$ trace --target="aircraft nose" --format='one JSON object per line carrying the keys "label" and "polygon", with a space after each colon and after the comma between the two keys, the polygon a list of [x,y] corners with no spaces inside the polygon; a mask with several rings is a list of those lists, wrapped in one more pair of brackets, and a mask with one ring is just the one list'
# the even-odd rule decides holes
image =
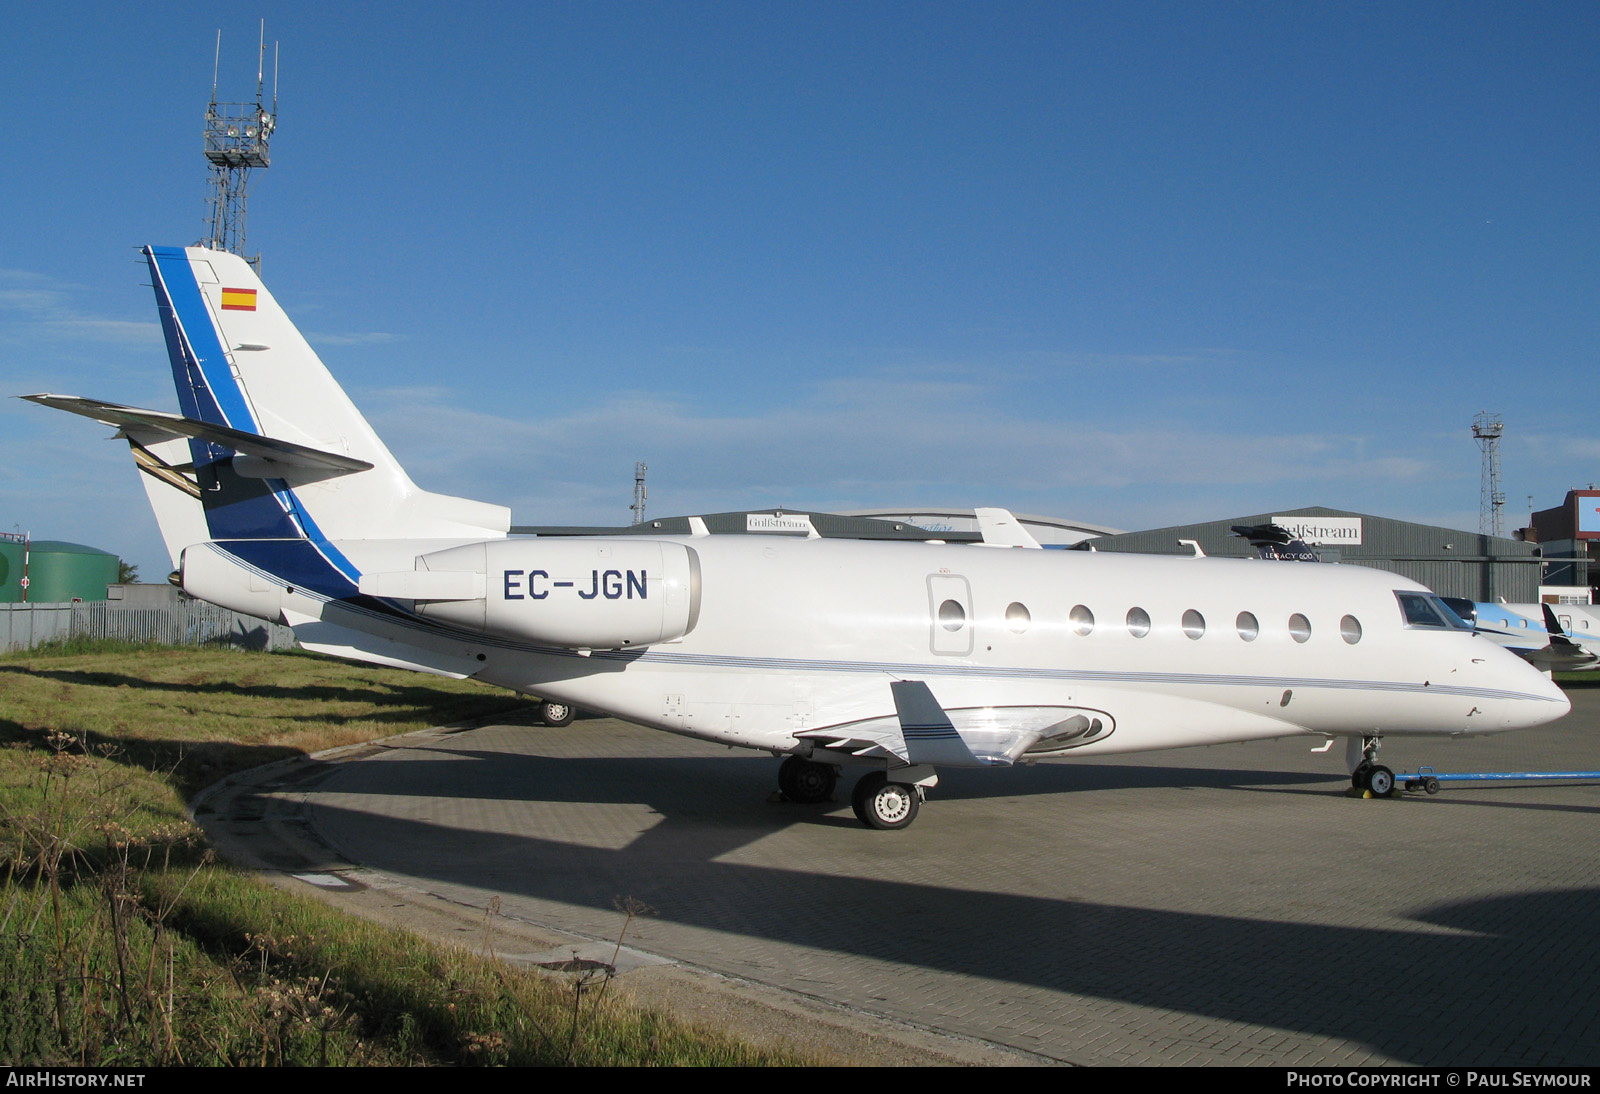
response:
{"label": "aircraft nose", "polygon": [[1506,651],[1496,650],[1503,657],[1495,659],[1501,663],[1500,677],[1505,690],[1514,694],[1501,704],[1506,727],[1517,729],[1534,727],[1555,721],[1569,712],[1571,705],[1569,697],[1549,676]]}

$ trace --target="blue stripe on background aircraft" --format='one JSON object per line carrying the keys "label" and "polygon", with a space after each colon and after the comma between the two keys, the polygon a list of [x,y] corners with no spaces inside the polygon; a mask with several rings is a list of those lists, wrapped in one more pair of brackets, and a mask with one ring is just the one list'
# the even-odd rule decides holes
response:
{"label": "blue stripe on background aircraft", "polygon": [[363,661],[485,681],[542,698],[545,720],[560,723],[578,706],[663,730],[782,755],[778,784],[791,801],[829,801],[844,767],[861,768],[851,805],[866,826],[889,830],[910,825],[941,767],[1004,767],[1018,762],[1297,736],[1328,743],[1342,736],[1354,785],[1388,795],[1394,774],[1375,759],[1383,735],[1492,733],[1547,723],[1568,711],[1567,697],[1536,669],[1475,634],[1422,585],[1376,569],[1040,550],[1004,511],[989,511],[984,546],[710,534],[694,519],[690,536],[512,537],[507,508],[418,489],[247,264],[235,255],[201,248],[145,248],[181,409],[174,414],[49,393],[26,398],[114,425],[129,442],[185,592],[290,627],[305,648]]}
{"label": "blue stripe on background aircraft", "polygon": [[1548,604],[1510,604],[1502,602],[1479,602],[1456,608],[1474,622],[1477,632],[1516,654],[1543,671],[1592,671],[1600,668],[1600,621],[1588,605],[1559,605],[1559,611]]}

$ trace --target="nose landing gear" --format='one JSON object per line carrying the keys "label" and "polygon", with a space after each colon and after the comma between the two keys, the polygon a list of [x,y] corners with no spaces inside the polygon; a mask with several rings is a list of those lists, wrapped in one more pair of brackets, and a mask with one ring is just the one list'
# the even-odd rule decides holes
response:
{"label": "nose landing gear", "polygon": [[[1362,737],[1359,747],[1360,762],[1353,767],[1351,779],[1354,790],[1370,792],[1375,797],[1391,797],[1395,789],[1395,776],[1391,769],[1375,761],[1381,745],[1381,736],[1370,735]],[[1351,738],[1349,751],[1354,753],[1356,749],[1356,738]]]}

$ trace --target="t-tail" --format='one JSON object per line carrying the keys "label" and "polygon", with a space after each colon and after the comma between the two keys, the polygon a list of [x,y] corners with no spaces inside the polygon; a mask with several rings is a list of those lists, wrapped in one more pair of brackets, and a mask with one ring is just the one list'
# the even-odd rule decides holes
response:
{"label": "t-tail", "polygon": [[144,410],[72,396],[36,395],[29,399],[115,425],[129,441],[175,565],[187,548],[212,540],[262,576],[335,600],[356,596],[360,574],[338,542],[381,540],[476,540],[505,537],[511,516],[504,507],[422,491],[414,484],[250,267],[237,255],[201,248],[146,247],[143,252],[149,266],[181,413]]}

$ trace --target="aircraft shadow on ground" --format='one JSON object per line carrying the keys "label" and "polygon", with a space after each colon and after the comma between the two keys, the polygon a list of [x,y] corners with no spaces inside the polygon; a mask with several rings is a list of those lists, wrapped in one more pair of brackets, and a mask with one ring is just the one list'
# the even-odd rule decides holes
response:
{"label": "aircraft shadow on ground", "polygon": [[[716,803],[716,813],[723,816],[729,803],[742,798],[752,805],[761,802],[766,791],[776,789],[777,760],[766,756],[738,755],[703,757],[569,757],[514,754],[468,747],[419,745],[407,749],[409,758],[432,750],[440,755],[438,762],[410,758],[401,771],[388,772],[381,786],[373,785],[371,793],[435,796],[441,785],[472,785],[472,797],[581,802],[653,802],[667,797],[675,807],[687,804],[680,787],[699,784]],[[1250,786],[1264,789],[1310,787],[1336,789],[1348,783],[1342,771],[1317,772],[1093,763],[1054,762],[980,771],[940,770],[940,782],[930,797],[945,801],[1070,793],[1076,791],[1153,787],[1225,788]],[[870,767],[845,768],[835,797],[848,803],[851,785]],[[464,781],[456,777],[462,759],[481,762],[483,774]]]}
{"label": "aircraft shadow on ground", "polygon": [[[977,891],[900,880],[826,875],[715,861],[736,818],[716,826],[695,817],[673,818],[618,851],[501,833],[475,836],[472,856],[462,856],[460,829],[316,806],[312,820],[319,831],[340,830],[346,820],[364,827],[362,862],[375,869],[605,910],[623,893],[650,904],[660,918],[686,927],[749,936],[806,950],[825,950],[972,977],[1369,1045],[1393,1058],[1420,1064],[1592,1063],[1600,1054],[1600,1009],[1591,987],[1600,952],[1592,927],[1600,910],[1600,890],[1547,891],[1441,904],[1414,912],[1419,929],[1364,929]],[[1063,1026],[1082,1020],[1063,1010]],[[1425,930],[1427,924],[1461,933]]]}

